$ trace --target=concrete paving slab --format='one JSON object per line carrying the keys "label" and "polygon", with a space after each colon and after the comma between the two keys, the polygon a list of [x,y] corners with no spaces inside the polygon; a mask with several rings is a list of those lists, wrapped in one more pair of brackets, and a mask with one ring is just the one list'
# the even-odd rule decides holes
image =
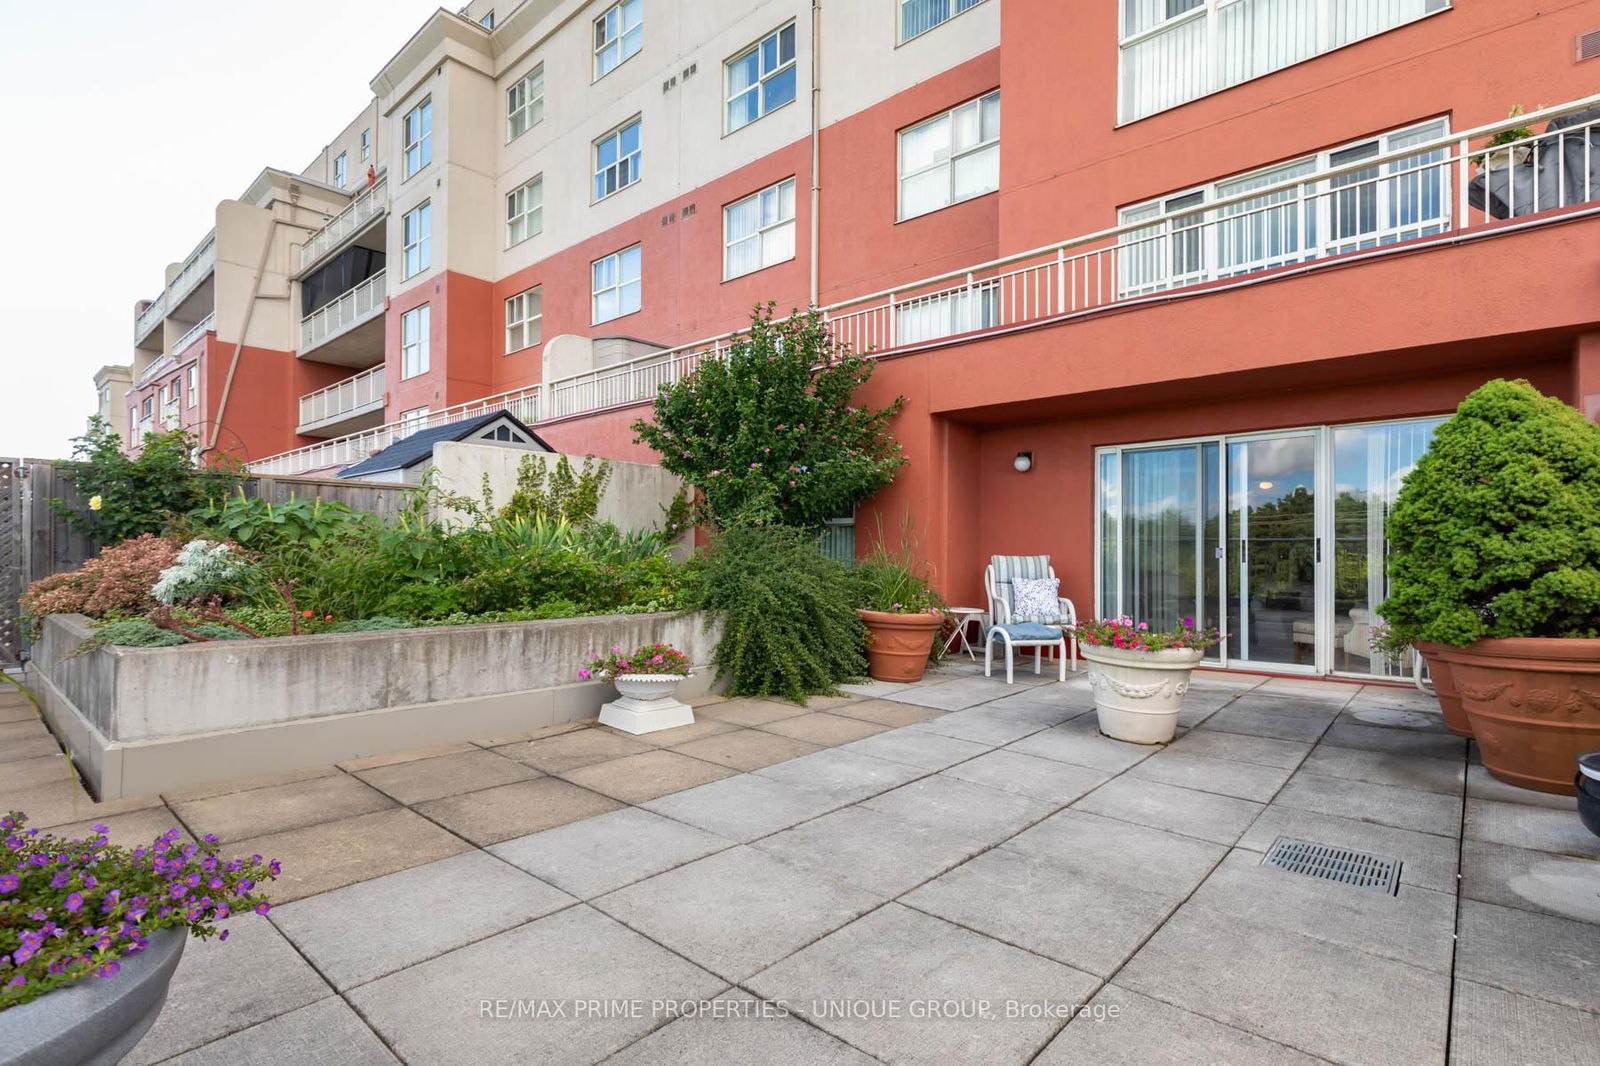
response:
{"label": "concrete paving slab", "polygon": [[730,982],[742,982],[760,970],[880,904],[885,898],[816,871],[789,864],[752,847],[739,846],[679,867],[595,899],[591,905]]}
{"label": "concrete paving slab", "polygon": [[745,698],[730,700],[696,710],[697,717],[713,719],[744,727],[758,726],[808,713],[806,708],[793,704]]}
{"label": "concrete paving slab", "polygon": [[892,693],[900,692],[913,687],[912,683],[885,682],[873,680],[869,680],[861,682],[839,685],[841,692],[867,699],[880,699],[885,698]]}
{"label": "concrete paving slab", "polygon": [[1376,706],[1353,702],[1340,713],[1335,722],[1342,724],[1399,729],[1443,736],[1453,736],[1437,707],[1430,710],[1420,710],[1389,706]]}
{"label": "concrete paving slab", "polygon": [[497,752],[549,774],[555,774],[585,766],[650,750],[652,746],[617,732],[591,727],[541,739],[494,748]]}
{"label": "concrete paving slab", "polygon": [[475,739],[471,742],[476,746],[488,748],[496,748],[538,740],[575,731],[594,727],[594,720],[574,720],[555,723],[526,731],[486,738]]}
{"label": "concrete paving slab", "polygon": [[86,822],[103,821],[110,816],[161,805],[161,798],[155,795],[123,798],[100,802],[95,802],[75,779],[70,781],[57,780],[23,789],[7,789],[0,783],[0,811],[17,810],[27,815],[29,829],[51,830],[57,826]]}
{"label": "concrete paving slab", "polygon": [[479,744],[465,743],[440,745],[396,753],[377,754],[345,761],[337,764],[339,769],[352,773],[410,762],[469,752],[481,749]]}
{"label": "concrete paving slab", "polygon": [[1159,746],[1137,745],[1114,740],[1099,733],[1097,725],[1084,716],[1055,727],[1037,732],[1006,745],[1007,750],[1112,772],[1122,771],[1160,751]]}
{"label": "concrete paving slab", "polygon": [[876,1066],[877,1061],[831,1036],[784,1013],[786,1009],[740,992],[730,992],[716,998],[709,1008],[688,1013],[606,1060],[606,1066],[729,1066],[733,1064],[803,1064],[807,1066]]}
{"label": "concrete paving slab", "polygon": [[283,873],[269,888],[269,898],[278,905],[468,851],[470,844],[407,808],[392,809],[236,842],[224,841],[224,853],[230,856],[258,854],[281,860]]}
{"label": "concrete paving slab", "polygon": [[275,786],[288,785],[339,775],[339,768],[331,765],[315,765],[286,771],[244,777],[183,790],[165,792],[164,799],[171,804],[202,800],[233,793],[257,790]]}
{"label": "concrete paving slab", "polygon": [[1471,839],[1463,840],[1461,895],[1466,898],[1593,923],[1600,924],[1600,860],[1581,858],[1523,849]]}
{"label": "concrete paving slab", "polygon": [[1137,1063],[1143,1066],[1196,1066],[1201,1063],[1231,1066],[1320,1066],[1324,1061],[1171,1005],[1110,984],[1102,988],[1089,1003],[1090,1010],[1072,1019],[1032,1066],[1106,1066],[1113,1063]]}
{"label": "concrete paving slab", "polygon": [[1274,804],[1453,837],[1461,825],[1461,800],[1458,796],[1351,780],[1314,773],[1302,767],[1273,799]]}
{"label": "concrete paving slab", "polygon": [[1228,705],[1229,709],[1257,712],[1265,712],[1276,717],[1294,717],[1327,724],[1336,718],[1343,704],[1339,699],[1327,700],[1271,693],[1264,688],[1253,692],[1239,695]]}
{"label": "concrete paving slab", "polygon": [[1464,834],[1466,838],[1530,849],[1587,858],[1600,858],[1600,839],[1589,833],[1577,816],[1575,806],[1568,810],[1486,800],[1469,799],[1466,804]]}
{"label": "concrete paving slab", "polygon": [[1252,801],[1122,776],[1111,781],[1072,804],[1074,809],[1087,811],[1108,817],[1224,844],[1233,844],[1263,809],[1263,805]]}
{"label": "concrete paving slab", "polygon": [[1000,713],[985,707],[979,707],[969,710],[955,711],[910,727],[993,747],[1009,743],[1045,728],[1037,722]]}
{"label": "concrete paving slab", "polygon": [[944,712],[936,709],[919,707],[894,701],[879,699],[859,699],[835,708],[830,713],[897,728],[940,717]]}
{"label": "concrete paving slab", "polygon": [[756,770],[756,775],[828,793],[845,802],[852,802],[895,788],[928,772],[920,768],[839,749],[832,749],[818,752]]}
{"label": "concrete paving slab", "polygon": [[762,730],[821,746],[838,746],[880,733],[889,727],[855,718],[818,711],[776,721],[760,726]]}
{"label": "concrete paving slab", "polygon": [[53,735],[41,719],[32,715],[5,722],[0,722],[0,747],[5,747],[11,744],[39,738],[53,739]]}
{"label": "concrete paving slab", "polygon": [[730,840],[747,841],[775,832],[842,806],[845,802],[828,793],[752,774],[741,775],[654,800],[641,805],[647,809]]}
{"label": "concrete paving slab", "polygon": [[1290,776],[1292,770],[1222,759],[1180,751],[1164,750],[1134,766],[1128,772],[1129,777],[1260,802],[1268,802]]}
{"label": "concrete paving slab", "polygon": [[1358,694],[1364,686],[1357,684],[1320,679],[1283,677],[1268,677],[1256,689],[1257,694],[1279,696],[1290,699],[1307,700],[1343,704]]}
{"label": "concrete paving slab", "polygon": [[1487,800],[1529,806],[1543,807],[1572,814],[1576,812],[1576,798],[1527,789],[1501,781],[1493,776],[1479,763],[1469,763],[1466,768],[1466,794],[1469,799]]}
{"label": "concrete paving slab", "polygon": [[862,806],[890,815],[902,821],[948,829],[988,843],[997,843],[1049,814],[1055,805],[1034,798],[987,787],[940,774],[916,781],[862,802]]}
{"label": "concrete paving slab", "polygon": [[39,715],[31,703],[25,698],[19,698],[5,697],[0,703],[0,722],[11,723],[39,720]]}
{"label": "concrete paving slab", "polygon": [[1600,1014],[1578,1010],[1541,1000],[1518,995],[1467,980],[1458,980],[1455,989],[1455,1009],[1453,1013],[1450,1066],[1568,1066],[1581,1059],[1584,1049],[1600,1048]]}
{"label": "concrete paving slab", "polygon": [[1042,800],[1058,806],[1067,804],[1102,784],[1112,776],[1111,772],[1032,756],[1009,749],[999,749],[943,770],[944,775],[996,789]]}
{"label": "concrete paving slab", "polygon": [[1238,842],[1239,847],[1262,853],[1268,851],[1281,836],[1366,851],[1401,860],[1400,882],[1444,893],[1456,892],[1457,844],[1455,838],[1395,828],[1391,826],[1275,805],[1267,807]]}
{"label": "concrete paving slab", "polygon": [[1003,678],[985,678],[978,676],[920,685],[884,694],[884,698],[913,705],[951,711],[965,710],[1003,697],[1016,690],[1007,688]]}
{"label": "concrete paving slab", "polygon": [[903,821],[866,807],[851,806],[756,841],[753,846],[786,862],[850,883],[882,899],[894,898],[974,855],[988,844],[945,827]]}
{"label": "concrete paving slab", "polygon": [[1308,1053],[1353,1066],[1392,1066],[1397,1063],[1438,1063],[1444,1058],[1450,986],[1447,976],[1306,936],[1186,905],[1156,933],[1117,976],[1121,986]]}
{"label": "concrete paving slab", "polygon": [[809,695],[803,704],[777,697],[764,697],[765,701],[781,707],[791,709],[797,713],[828,711],[860,701],[860,697],[845,693],[839,693],[830,695]]}
{"label": "concrete paving slab", "polygon": [[1448,760],[1420,756],[1347,748],[1322,743],[1312,751],[1301,767],[1302,771],[1374,784],[1414,789],[1457,797],[1463,793],[1464,765],[1460,759]]}
{"label": "concrete paving slab", "polygon": [[172,803],[172,809],[195,834],[215,834],[226,841],[272,834],[394,807],[396,801],[354,777],[341,773],[333,775],[192,801]]}
{"label": "concrete paving slab", "polygon": [[1407,682],[1403,687],[1392,685],[1364,685],[1346,707],[1353,709],[1364,707],[1384,707],[1413,710],[1436,714],[1440,713],[1438,700],[1435,695],[1421,692]]}
{"label": "concrete paving slab", "polygon": [[341,992],[575,903],[576,899],[485,852],[473,851],[352,885],[275,908],[269,916],[281,932],[307,956],[320,973]]}
{"label": "concrete paving slab", "polygon": [[738,730],[685,743],[674,749],[684,754],[736,770],[746,772],[821,750],[818,745],[753,728]]}
{"label": "concrete paving slab", "polygon": [[1600,1012],[1600,926],[1467,899],[1460,902],[1457,977],[1578,1009]]}
{"label": "concrete paving slab", "polygon": [[1297,768],[1312,748],[1312,744],[1217,730],[1195,729],[1174,740],[1166,749],[1170,752],[1179,752],[1291,770]]}
{"label": "concrete paving slab", "polygon": [[355,1066],[392,1066],[398,1062],[373,1032],[341,998],[331,996],[167,1060],[166,1066]]}
{"label": "concrete paving slab", "polygon": [[415,805],[416,811],[481,847],[617,809],[622,803],[556,777],[542,777],[429,801]]}
{"label": "concrete paving slab", "polygon": [[1216,712],[1197,727],[1197,731],[1224,731],[1305,743],[1316,741],[1326,731],[1331,715],[1326,719],[1320,716],[1308,717],[1282,713],[1273,708],[1242,707],[1236,702]]}
{"label": "concrete paving slab", "polygon": [[1225,846],[1069,808],[1062,810],[999,845],[1042,862],[1051,862],[1069,871],[1072,877],[1108,879],[1118,884],[1139,887],[1178,902],[1200,883],[1228,851]]}
{"label": "concrete paving slab", "polygon": [[460,793],[540,777],[540,771],[490,750],[472,750],[392,764],[354,773],[358,778],[402,803],[413,804]]}
{"label": "concrete paving slab", "polygon": [[151,1029],[122,1062],[122,1066],[149,1066],[330,996],[333,990],[265,918],[244,914],[228,921],[229,940],[190,940],[174,974],[164,1009]]}
{"label": "concrete paving slab", "polygon": [[885,732],[843,745],[842,750],[917,767],[930,771],[942,770],[985,754],[992,750],[989,746],[929,732],[903,728]]}
{"label": "concrete paving slab", "polygon": [[50,755],[58,755],[62,753],[61,746],[53,736],[40,736],[34,735],[0,745],[0,764],[6,764],[16,761]]}
{"label": "concrete paving slab", "polygon": [[[63,839],[86,839],[97,834],[93,827],[97,824],[104,824],[109,830],[108,837],[112,845],[131,847],[150,844],[158,837],[172,829],[183,829],[180,821],[165,805],[159,805],[118,814],[50,827],[49,833]],[[182,832],[181,839],[188,841],[192,839],[187,832]]]}
{"label": "concrete paving slab", "polygon": [[735,770],[670,750],[657,749],[564,772],[561,776],[567,780],[626,803],[635,804],[735,775]]}
{"label": "concrete paving slab", "polygon": [[1461,759],[1467,743],[1464,739],[1450,734],[1389,728],[1377,726],[1336,721],[1327,731],[1323,738],[1325,744],[1400,755],[1455,760]]}
{"label": "concrete paving slab", "polygon": [[[816,1025],[887,1063],[956,1065],[1024,1063],[1043,1047],[1061,1024],[1058,1017],[1006,1017],[1008,1004],[1067,1009],[1086,1000],[1096,981],[1088,975],[891,902],[754,977],[748,984],[757,994],[797,1005]],[[975,1012],[980,1000],[990,1003],[987,1015],[960,1017],[963,1007]],[[927,1018],[928,1004],[951,1005],[942,1017]]]}
{"label": "concrete paving slab", "polygon": [[639,735],[633,738],[643,743],[658,747],[672,747],[691,741],[736,731],[741,728],[733,723],[709,717],[702,717],[691,724]]}
{"label": "concrete paving slab", "polygon": [[[354,1005],[404,1062],[432,1066],[561,1066],[594,1063],[632,1043],[665,1020],[652,1001],[709,999],[723,991],[726,983],[587,906],[578,905],[364,985],[349,994]],[[585,1001],[618,1005],[606,1013],[585,1007]]]}
{"label": "concrete paving slab", "polygon": [[64,784],[76,785],[79,780],[77,772],[71,760],[63,753],[55,752],[49,754],[23,759],[4,764],[7,768],[0,772],[0,795],[45,785]]}
{"label": "concrete paving slab", "polygon": [[629,807],[494,845],[489,850],[502,859],[579,898],[588,899],[732,846],[733,842],[638,807]]}

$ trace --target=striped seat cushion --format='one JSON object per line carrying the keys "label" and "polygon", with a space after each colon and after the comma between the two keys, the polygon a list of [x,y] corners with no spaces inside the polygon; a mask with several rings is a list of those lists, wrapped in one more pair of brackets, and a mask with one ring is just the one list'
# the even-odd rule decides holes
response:
{"label": "striped seat cushion", "polygon": [[1013,597],[1013,581],[1020,578],[1042,579],[1051,577],[1050,555],[1014,556],[991,556],[991,565],[994,570],[996,594],[1005,607],[1005,613],[1012,622],[1026,622],[1052,625],[1061,622],[1059,610],[1050,614],[1019,617],[1012,615]]}

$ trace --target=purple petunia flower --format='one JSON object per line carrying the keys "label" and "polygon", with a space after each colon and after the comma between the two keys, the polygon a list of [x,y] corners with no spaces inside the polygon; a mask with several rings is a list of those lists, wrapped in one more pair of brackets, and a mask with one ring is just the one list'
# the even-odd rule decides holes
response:
{"label": "purple petunia flower", "polygon": [[120,964],[114,961],[110,961],[99,968],[96,972],[99,977],[104,978],[108,978],[117,974],[120,969]]}
{"label": "purple petunia flower", "polygon": [[83,897],[81,893],[73,892],[68,895],[64,902],[64,907],[68,912],[75,913],[81,910],[83,905]]}
{"label": "purple petunia flower", "polygon": [[0,894],[10,894],[15,892],[19,885],[19,878],[14,874],[5,874],[0,876]]}
{"label": "purple petunia flower", "polygon": [[270,903],[263,901],[258,903],[254,909],[256,914],[264,916],[268,914],[270,910]]}

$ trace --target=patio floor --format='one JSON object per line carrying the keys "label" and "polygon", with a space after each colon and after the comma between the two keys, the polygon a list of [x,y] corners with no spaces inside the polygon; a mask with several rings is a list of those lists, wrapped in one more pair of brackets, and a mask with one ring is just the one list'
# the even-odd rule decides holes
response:
{"label": "patio floor", "polygon": [[[91,805],[24,702],[0,692],[0,809],[21,808],[60,834],[106,820],[118,841],[148,839],[173,824],[284,860],[271,916],[235,921],[229,943],[190,943],[159,1023],[126,1061],[131,1066],[569,1063],[1309,1063],[1567,1064],[1600,1045],[1600,841],[1583,830],[1571,801],[1496,783],[1422,696],[1403,689],[1215,674],[1197,675],[1175,743],[1150,749],[1101,738],[1081,674],[1063,684],[1021,673],[1010,688],[961,659],[915,686],[864,685],[806,708],[765,700],[710,701],[687,728],[636,739],[592,724],[368,760],[160,797]],[[1395,896],[1263,867],[1263,853],[1284,836],[1377,852],[1403,863]]]}

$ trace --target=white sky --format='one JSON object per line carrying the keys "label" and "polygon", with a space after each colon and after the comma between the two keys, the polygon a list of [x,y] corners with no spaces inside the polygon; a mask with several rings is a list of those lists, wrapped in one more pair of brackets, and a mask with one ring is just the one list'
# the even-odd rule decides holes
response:
{"label": "white sky", "polygon": [[436,0],[280,0],[260,5],[231,0],[0,0],[0,111],[7,127],[0,143],[0,198],[5,218],[0,256],[0,456],[64,457],[96,405],[91,375],[101,366],[131,361],[134,301],[158,294],[166,263],[182,260],[212,226],[217,202],[239,196],[265,165],[298,172],[370,101],[369,81],[439,4]]}

